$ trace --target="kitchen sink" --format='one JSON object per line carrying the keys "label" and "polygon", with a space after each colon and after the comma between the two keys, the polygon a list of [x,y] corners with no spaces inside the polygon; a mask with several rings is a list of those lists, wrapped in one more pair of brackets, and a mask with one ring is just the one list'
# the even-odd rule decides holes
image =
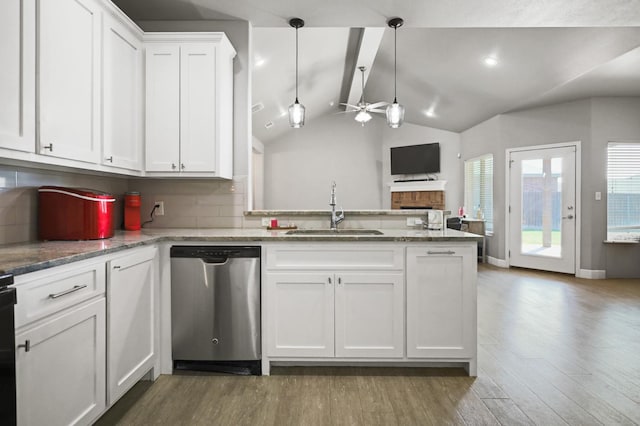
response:
{"label": "kitchen sink", "polygon": [[353,235],[384,235],[381,231],[377,230],[359,229],[340,229],[336,230],[324,229],[302,229],[298,230],[291,230],[286,232],[287,235]]}

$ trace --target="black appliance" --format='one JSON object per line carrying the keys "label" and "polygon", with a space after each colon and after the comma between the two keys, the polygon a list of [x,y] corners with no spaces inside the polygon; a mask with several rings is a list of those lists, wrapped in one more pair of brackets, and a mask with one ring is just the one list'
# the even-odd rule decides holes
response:
{"label": "black appliance", "polygon": [[16,382],[15,359],[15,339],[14,316],[14,306],[16,302],[16,292],[15,288],[7,287],[14,283],[13,275],[0,273],[0,396],[0,424],[7,425],[16,425]]}
{"label": "black appliance", "polygon": [[440,143],[427,144],[396,147],[390,148],[391,164],[391,175],[408,174],[440,173]]}

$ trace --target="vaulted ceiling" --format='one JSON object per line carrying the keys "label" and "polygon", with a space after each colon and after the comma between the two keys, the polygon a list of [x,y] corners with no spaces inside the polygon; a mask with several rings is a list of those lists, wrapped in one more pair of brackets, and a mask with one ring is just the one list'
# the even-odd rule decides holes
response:
{"label": "vaulted ceiling", "polygon": [[[308,120],[343,111],[339,102],[356,102],[361,95],[359,64],[368,67],[364,98],[369,103],[393,100],[393,30],[386,28],[386,20],[396,16],[404,17],[405,25],[397,30],[398,101],[406,107],[406,122],[455,131],[462,131],[497,114],[520,109],[594,96],[640,96],[640,0],[578,0],[569,2],[520,0],[454,0],[445,2],[433,0],[329,0],[320,2],[307,0],[114,0],[133,20],[249,20],[253,26],[253,103],[259,110],[252,115],[254,135],[266,143],[288,131],[286,110],[295,98],[295,30],[288,26],[288,19],[295,16],[303,18],[307,23],[300,31],[300,100],[307,108]],[[485,64],[487,56],[498,61],[493,67]]]}

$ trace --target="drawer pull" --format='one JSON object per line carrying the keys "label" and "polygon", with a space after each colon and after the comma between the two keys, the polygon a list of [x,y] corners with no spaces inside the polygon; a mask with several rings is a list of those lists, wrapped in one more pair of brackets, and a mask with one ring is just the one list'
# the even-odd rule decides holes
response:
{"label": "drawer pull", "polygon": [[121,269],[121,266],[117,265],[115,265],[114,264],[113,269]]}
{"label": "drawer pull", "polygon": [[16,347],[19,348],[24,348],[26,353],[30,351],[30,341],[31,340],[27,339],[24,344],[20,344]]}
{"label": "drawer pull", "polygon": [[50,294],[48,297],[51,299],[55,299],[60,297],[80,290],[87,287],[87,285],[77,285],[72,288],[61,292],[60,293]]}
{"label": "drawer pull", "polygon": [[453,251],[447,250],[449,251],[428,251],[427,254],[430,255],[452,255],[456,253]]}

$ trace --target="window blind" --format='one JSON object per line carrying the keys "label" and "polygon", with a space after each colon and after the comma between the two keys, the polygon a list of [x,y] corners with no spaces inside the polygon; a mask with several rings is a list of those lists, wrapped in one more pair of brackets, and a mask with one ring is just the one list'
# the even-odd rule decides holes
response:
{"label": "window blind", "polygon": [[634,143],[609,142],[607,149],[607,240],[616,240],[638,239],[640,235],[640,142]]}
{"label": "window blind", "polygon": [[464,170],[464,204],[465,214],[469,217],[475,218],[479,208],[485,220],[485,230],[489,232],[493,232],[493,155],[489,154],[469,160],[465,161]]}

